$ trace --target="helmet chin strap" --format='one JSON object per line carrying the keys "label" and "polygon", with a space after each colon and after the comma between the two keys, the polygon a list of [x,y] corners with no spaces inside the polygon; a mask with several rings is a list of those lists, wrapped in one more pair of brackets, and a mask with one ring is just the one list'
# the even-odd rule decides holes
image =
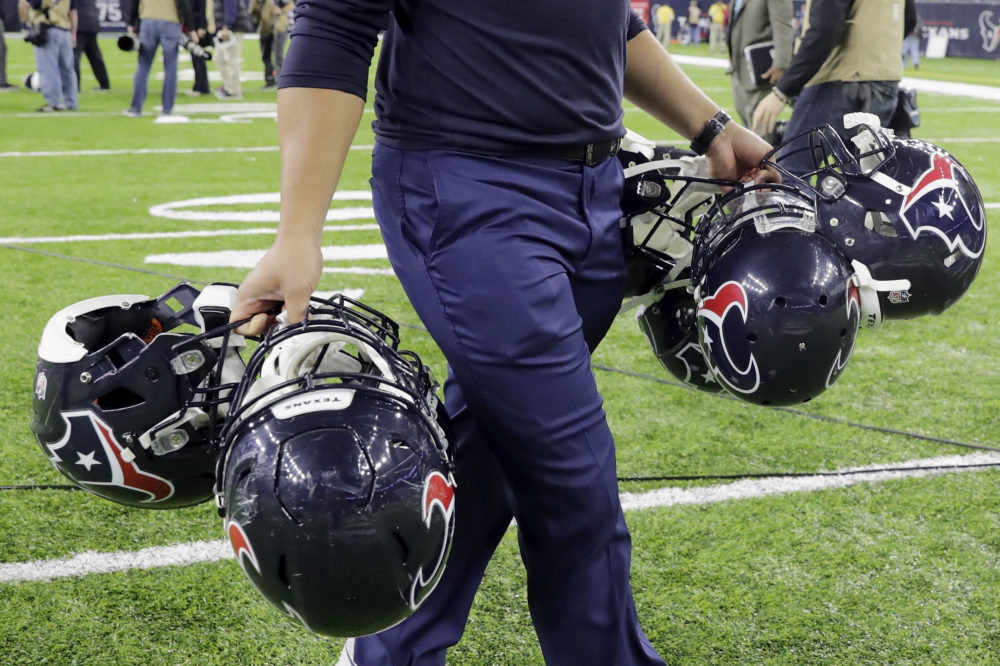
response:
{"label": "helmet chin strap", "polygon": [[881,308],[877,292],[886,292],[910,289],[910,281],[906,279],[890,280],[875,280],[866,265],[856,260],[852,260],[852,266],[855,272],[852,277],[852,281],[859,291],[862,323],[863,328],[873,329],[879,326],[883,319]]}

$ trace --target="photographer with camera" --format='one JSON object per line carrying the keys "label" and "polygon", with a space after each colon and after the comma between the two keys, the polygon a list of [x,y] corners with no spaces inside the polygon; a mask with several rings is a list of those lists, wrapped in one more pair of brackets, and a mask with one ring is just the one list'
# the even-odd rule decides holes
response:
{"label": "photographer with camera", "polygon": [[277,77],[281,69],[284,59],[284,53],[289,37],[289,16],[294,9],[294,0],[252,0],[250,12],[252,17],[256,20],[260,39],[260,51],[264,68],[265,84],[262,90],[272,90],[277,88]]}
{"label": "photographer with camera", "polygon": [[78,89],[74,63],[74,48],[76,36],[76,0],[18,0],[19,16],[23,24],[34,27],[33,31],[29,26],[25,39],[33,45],[36,64],[39,74],[41,91],[46,103],[37,109],[38,113],[78,109]]}
{"label": "photographer with camera", "polygon": [[[128,35],[138,34],[138,62],[133,82],[133,93],[130,106],[122,112],[124,116],[136,118],[140,117],[147,92],[148,80],[154,57],[159,46],[163,49],[164,80],[161,95],[162,110],[161,118],[167,120],[171,117],[177,90],[177,60],[183,25],[192,27],[194,20],[190,0],[144,0],[131,4],[127,26]],[[193,29],[187,37],[197,42],[197,34]]]}

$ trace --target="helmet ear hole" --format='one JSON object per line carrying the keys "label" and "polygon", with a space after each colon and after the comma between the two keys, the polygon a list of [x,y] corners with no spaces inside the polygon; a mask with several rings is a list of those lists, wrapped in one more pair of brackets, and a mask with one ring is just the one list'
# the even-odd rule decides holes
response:
{"label": "helmet ear hole", "polygon": [[143,404],[145,401],[143,397],[125,387],[116,387],[116,388],[96,398],[94,402],[103,410],[110,411],[134,407]]}
{"label": "helmet ear hole", "polygon": [[818,303],[822,306],[826,306],[827,305],[829,300],[827,295],[825,294],[821,294],[818,299]]}
{"label": "helmet ear hole", "polygon": [[785,298],[781,296],[777,296],[773,301],[773,305],[778,308],[786,308],[787,302]]}

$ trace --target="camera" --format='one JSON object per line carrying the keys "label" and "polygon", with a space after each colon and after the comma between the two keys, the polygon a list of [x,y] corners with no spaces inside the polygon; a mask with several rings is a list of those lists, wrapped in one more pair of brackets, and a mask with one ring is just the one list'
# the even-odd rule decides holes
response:
{"label": "camera", "polygon": [[212,53],[201,45],[198,41],[190,39],[187,35],[182,33],[179,42],[180,46],[188,51],[191,55],[193,57],[206,60],[212,60]]}

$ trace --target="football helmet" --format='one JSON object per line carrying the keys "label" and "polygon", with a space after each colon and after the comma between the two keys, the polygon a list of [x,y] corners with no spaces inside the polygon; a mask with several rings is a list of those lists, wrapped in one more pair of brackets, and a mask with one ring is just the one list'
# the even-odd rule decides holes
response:
{"label": "football helmet", "polygon": [[700,217],[721,192],[723,186],[734,187],[737,183],[708,177],[707,162],[693,152],[665,145],[657,145],[628,130],[618,155],[624,171],[624,185],[621,203],[623,214],[621,222],[627,269],[626,298],[640,297],[639,301],[627,303],[623,310],[652,302],[652,298],[640,298],[650,294],[658,285],[673,285],[690,264],[694,231]]}
{"label": "football helmet", "polygon": [[334,636],[361,636],[383,630],[411,615],[431,592],[445,569],[454,527],[454,492],[445,413],[435,396],[436,384],[415,353],[400,350],[397,325],[384,315],[340,294],[324,301],[314,296],[306,322],[272,328],[251,357],[234,399],[235,414],[226,425],[217,478],[217,498],[226,531],[243,572],[271,604],[313,632]]}
{"label": "football helmet", "polygon": [[[817,193],[818,232],[833,242],[844,255],[866,266],[878,293],[876,318],[901,319],[944,312],[966,292],[978,273],[986,243],[986,213],[980,193],[969,172],[951,154],[925,140],[896,138],[878,125],[877,118],[864,114],[848,114],[844,124],[856,130],[850,150],[829,126],[809,131],[775,148],[767,161],[784,174],[784,182],[810,188]],[[810,156],[813,169],[797,176],[783,166],[788,157],[805,152]]]}
{"label": "football helmet", "polygon": [[32,432],[51,463],[77,486],[99,496],[129,506],[154,509],[172,509],[200,503],[213,497],[213,474],[218,453],[218,438],[230,395],[244,372],[244,364],[240,352],[247,340],[233,333],[228,321],[236,288],[231,285],[208,285],[203,291],[183,282],[155,299],[140,295],[115,295],[93,298],[66,307],[50,318],[41,335],[34,381]]}
{"label": "football helmet", "polygon": [[851,265],[827,239],[815,233],[815,199],[793,187],[771,184],[746,186],[721,197],[701,221],[695,240],[692,277],[699,343],[715,376],[728,392],[744,401],[764,405],[786,405],[808,401],[825,391],[841,374],[851,356],[859,327],[861,301]]}
{"label": "football helmet", "polygon": [[[637,310],[636,319],[654,354],[665,370],[686,386],[712,393],[719,393],[722,389],[711,370],[699,344],[696,322],[694,298],[683,285],[663,290],[658,300]],[[686,270],[680,277],[686,281],[689,277]]]}

